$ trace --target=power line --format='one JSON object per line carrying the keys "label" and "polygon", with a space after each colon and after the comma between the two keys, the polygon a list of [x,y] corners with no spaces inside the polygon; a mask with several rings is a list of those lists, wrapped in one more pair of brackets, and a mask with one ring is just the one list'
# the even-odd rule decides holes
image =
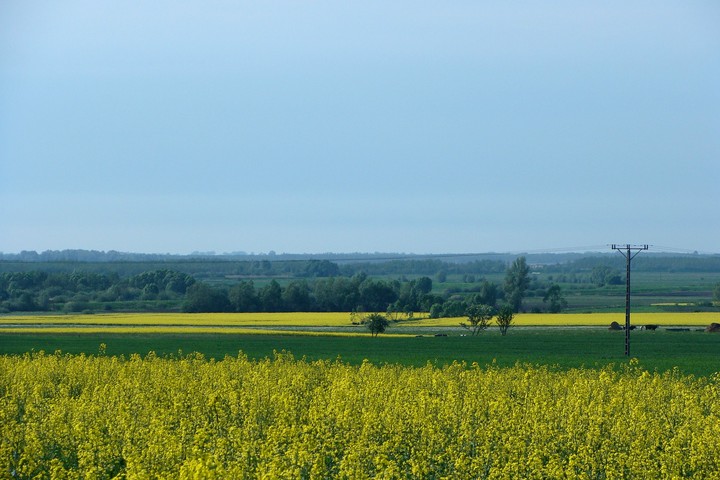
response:
{"label": "power line", "polygon": [[678,247],[665,246],[655,245],[649,245],[656,250],[661,252],[672,253],[695,254],[710,255],[716,255],[719,254],[715,252],[699,251],[696,249],[690,249]]}

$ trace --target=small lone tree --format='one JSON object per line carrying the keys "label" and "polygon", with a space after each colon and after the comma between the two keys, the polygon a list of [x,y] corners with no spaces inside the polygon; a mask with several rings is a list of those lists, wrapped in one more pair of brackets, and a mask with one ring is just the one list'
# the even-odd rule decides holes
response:
{"label": "small lone tree", "polygon": [[471,330],[473,337],[486,329],[489,325],[490,320],[493,318],[494,314],[492,306],[479,304],[470,306],[467,310],[468,321],[472,328],[468,328],[463,322],[462,326]]}
{"label": "small lone tree", "polygon": [[511,325],[513,320],[514,314],[512,306],[505,304],[507,305],[502,306],[498,312],[496,321],[500,329],[501,336],[505,336]]}
{"label": "small lone tree", "polygon": [[379,333],[383,333],[389,325],[389,320],[383,315],[378,313],[374,313],[369,315],[365,318],[365,322],[370,330],[373,337],[376,337]]}

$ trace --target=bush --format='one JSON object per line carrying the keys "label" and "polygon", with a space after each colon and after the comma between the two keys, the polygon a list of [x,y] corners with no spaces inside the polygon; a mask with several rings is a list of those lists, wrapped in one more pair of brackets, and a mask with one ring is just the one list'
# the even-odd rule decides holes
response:
{"label": "bush", "polygon": [[442,317],[443,313],[443,308],[442,304],[436,303],[431,306],[429,313],[430,318],[438,318]]}

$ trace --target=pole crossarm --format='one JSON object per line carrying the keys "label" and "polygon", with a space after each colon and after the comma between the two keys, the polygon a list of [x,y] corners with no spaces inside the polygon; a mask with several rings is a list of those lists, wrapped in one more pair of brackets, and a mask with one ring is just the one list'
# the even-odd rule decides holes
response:
{"label": "pole crossarm", "polygon": [[649,249],[649,245],[645,244],[646,245],[635,245],[625,244],[627,245],[612,244],[611,247],[614,250],[616,250],[624,256],[627,256],[622,250],[626,250],[629,252],[636,250],[636,252],[632,255],[631,259],[635,257],[641,251]]}
{"label": "pole crossarm", "polygon": [[630,355],[630,331],[631,327],[630,320],[630,299],[631,293],[630,283],[631,261],[642,251],[649,249],[649,245],[634,245],[626,244],[624,245],[612,244],[612,249],[617,251],[625,257],[626,261],[626,304],[625,327],[625,355],[629,357]]}

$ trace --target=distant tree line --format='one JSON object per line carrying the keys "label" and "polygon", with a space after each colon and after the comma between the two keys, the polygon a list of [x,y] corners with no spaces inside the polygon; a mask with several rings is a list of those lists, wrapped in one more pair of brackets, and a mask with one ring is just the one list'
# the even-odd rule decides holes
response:
{"label": "distant tree line", "polygon": [[[518,257],[505,271],[505,279],[502,285],[482,279],[473,295],[443,295],[432,293],[433,280],[426,276],[407,281],[376,279],[362,272],[349,277],[340,276],[318,279],[312,282],[305,280],[293,280],[283,287],[274,279],[258,289],[252,280],[242,280],[230,288],[214,287],[204,283],[197,283],[188,289],[184,309],[189,312],[257,312],[312,311],[385,312],[391,320],[401,314],[411,315],[415,312],[428,312],[432,318],[465,316],[469,310],[478,305],[482,305],[494,310],[500,303],[515,312],[520,311],[530,283],[530,269],[524,257]],[[547,290],[544,299],[548,304],[548,311],[559,312],[567,306],[559,285],[553,284]]]}
{"label": "distant tree line", "polygon": [[159,270],[123,278],[116,274],[101,274],[90,272],[52,273],[41,271],[5,273],[0,274],[0,312],[27,311],[59,311],[78,312],[91,309],[93,303],[101,303],[107,305],[116,302],[163,300],[179,300],[184,298],[188,288],[197,282],[193,277],[176,271]]}
{"label": "distant tree line", "polygon": [[[350,277],[327,276],[313,280],[304,278],[291,280],[283,288],[275,278],[258,289],[252,280],[240,280],[232,286],[214,286],[183,273],[169,270],[155,270],[124,278],[114,274],[100,274],[92,272],[52,273],[41,271],[0,273],[0,312],[39,311],[60,311],[75,312],[92,310],[94,305],[103,304],[105,309],[113,309],[112,304],[118,302],[141,302],[168,301],[169,308],[175,308],[179,305],[187,312],[269,312],[292,311],[387,311],[390,306],[401,311],[416,311],[427,310],[430,304],[444,301],[442,297],[431,294],[432,280],[426,277],[403,282],[375,279],[361,273]],[[327,271],[313,272],[319,276]]]}
{"label": "distant tree line", "polygon": [[[365,271],[342,277],[337,265],[328,261],[312,261],[303,263],[302,278],[282,278],[283,286],[277,279],[263,280],[257,286],[252,278],[227,279],[221,284],[211,284],[179,271],[160,269],[122,277],[118,273],[29,271],[0,273],[0,312],[43,311],[77,312],[103,310],[183,310],[189,312],[264,312],[309,311],[385,312],[391,320],[401,314],[411,315],[415,312],[429,312],[432,317],[463,317],[472,306],[483,305],[495,309],[500,301],[509,305],[513,311],[519,311],[531,285],[530,269],[524,257],[518,257],[505,271],[505,280],[502,285],[481,278],[473,284],[472,291],[461,295],[451,290],[441,294],[433,293],[433,280],[428,276],[420,276],[409,280],[405,278],[391,280],[369,276]],[[557,284],[546,289],[544,301],[549,302],[549,311],[559,311],[567,305]]]}
{"label": "distant tree line", "polygon": [[437,259],[409,260],[402,259],[379,262],[354,262],[341,265],[340,270],[343,275],[352,275],[359,272],[363,272],[369,275],[424,275],[431,276],[439,274],[484,274],[503,273],[507,267],[507,263],[499,260],[479,260],[464,262],[448,262]]}
{"label": "distant tree line", "polygon": [[407,281],[375,279],[362,273],[349,277],[330,277],[309,281],[305,279],[293,279],[283,287],[275,278],[261,287],[256,286],[253,280],[242,280],[230,287],[212,286],[206,283],[198,282],[188,289],[183,309],[188,312],[262,312],[311,311],[408,312],[427,311],[431,304],[444,301],[442,296],[431,294],[432,281],[428,276]]}
{"label": "distant tree line", "polygon": [[[84,311],[123,310],[255,312],[311,311],[384,312],[390,319],[402,313],[427,312],[434,317],[463,317],[472,306],[483,305],[495,308],[508,304],[513,311],[562,311],[568,307],[561,286],[570,283],[588,283],[600,287],[624,284],[624,259],[619,255],[603,255],[595,257],[580,257],[564,264],[550,265],[531,264],[524,255],[509,263],[486,259],[461,262],[449,262],[438,259],[416,259],[338,263],[323,259],[287,260],[273,261],[266,259],[239,261],[204,259],[140,262],[38,262],[0,261],[0,312],[45,311]],[[660,255],[652,258],[636,257],[633,268],[644,264],[646,269],[694,269],[698,271],[720,271],[720,263],[713,269],[717,256],[694,256],[672,257]],[[449,285],[433,289],[433,282],[442,285],[452,275]],[[714,301],[720,304],[720,293],[715,289]],[[496,281],[503,272],[504,280]]]}
{"label": "distant tree line", "polygon": [[[264,277],[315,278],[339,276],[351,277],[361,272],[371,276],[401,275],[434,277],[441,284],[448,275],[462,275],[464,281],[471,283],[476,278],[503,273],[511,262],[518,258],[498,254],[495,259],[463,257],[455,258],[415,258],[401,255],[391,259],[371,254],[356,254],[354,259],[347,255],[327,254],[329,258],[312,258],[307,255],[200,255],[194,256],[139,254],[131,254],[112,251],[63,250],[42,252],[26,251],[16,254],[0,254],[0,273],[30,272],[40,270],[50,273],[69,273],[80,271],[109,275],[117,274],[122,278],[154,270],[172,270],[190,275],[199,280],[239,277]],[[581,255],[577,254],[531,254],[523,257],[533,269],[552,276],[558,283],[583,283],[612,284],[625,281],[619,276],[624,270],[624,259],[616,254]],[[671,255],[647,253],[636,258],[633,263],[633,270],[639,272],[720,272],[720,255]],[[609,269],[618,273],[600,282],[595,271],[599,268]]]}
{"label": "distant tree line", "polygon": [[51,272],[71,272],[79,269],[99,273],[116,273],[122,276],[136,275],[145,271],[156,269],[174,270],[192,275],[197,278],[240,277],[254,276],[261,277],[275,276],[280,277],[311,278],[341,276],[350,277],[358,273],[365,273],[372,276],[389,275],[434,276],[440,273],[478,275],[502,273],[508,265],[504,262],[486,260],[461,263],[451,263],[438,260],[396,260],[381,262],[355,262],[341,264],[327,260],[274,260],[264,259],[234,261],[214,259],[192,259],[157,261],[112,261],[98,262],[53,260],[41,261],[0,260],[0,272],[16,272],[41,270]]}
{"label": "distant tree line", "polygon": [[117,276],[92,273],[50,273],[38,271],[0,274],[0,312],[47,311],[81,312],[96,309],[114,310],[117,302],[131,303],[131,308],[146,309],[149,302],[165,301],[168,309],[181,309],[187,312],[265,312],[310,311],[385,312],[391,318],[415,312],[429,312],[436,317],[463,316],[468,306],[479,303],[493,306],[505,295],[499,285],[483,280],[477,293],[469,297],[463,298],[432,293],[433,282],[428,276],[405,281],[376,279],[362,273],[349,277],[330,277],[313,280],[293,279],[283,286],[275,279],[258,288],[252,280],[241,280],[231,286],[215,286],[179,272],[158,270],[122,279]]}
{"label": "distant tree line", "polygon": [[[633,271],[644,272],[720,272],[720,255],[675,255],[644,253],[633,260],[632,267]],[[565,263],[547,264],[542,266],[542,270],[547,273],[589,273],[599,266],[624,271],[626,260],[620,255],[603,255],[582,257]]]}
{"label": "distant tree line", "polygon": [[126,277],[140,274],[147,271],[160,270],[174,270],[201,279],[210,279],[240,277],[285,277],[312,278],[341,275],[338,264],[325,260],[281,261],[259,260],[234,262],[218,260],[189,259],[174,261],[134,261],[92,262],[52,261],[46,262],[0,261],[0,273],[32,272],[40,270],[50,273],[70,273],[79,271]]}

